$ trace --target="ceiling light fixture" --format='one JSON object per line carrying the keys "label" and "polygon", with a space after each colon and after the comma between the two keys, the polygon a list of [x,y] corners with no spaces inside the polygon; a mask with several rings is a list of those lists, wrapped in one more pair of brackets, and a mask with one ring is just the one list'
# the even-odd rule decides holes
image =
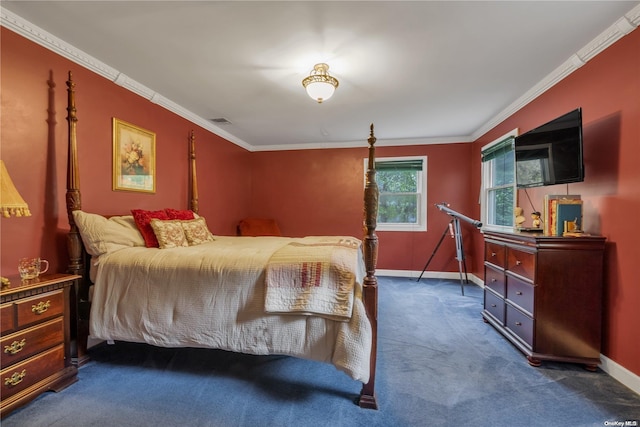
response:
{"label": "ceiling light fixture", "polygon": [[328,99],[332,96],[339,84],[338,80],[328,74],[329,65],[322,63],[317,63],[314,67],[309,76],[302,80],[302,84],[310,97],[320,103]]}

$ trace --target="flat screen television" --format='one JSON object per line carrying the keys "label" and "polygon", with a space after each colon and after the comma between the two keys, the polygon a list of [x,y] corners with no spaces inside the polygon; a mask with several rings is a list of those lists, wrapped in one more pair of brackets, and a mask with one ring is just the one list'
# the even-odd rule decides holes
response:
{"label": "flat screen television", "polygon": [[518,187],[535,187],[584,181],[583,147],[582,130],[582,116],[581,107],[527,132],[515,138],[514,146],[516,171],[516,183]]}

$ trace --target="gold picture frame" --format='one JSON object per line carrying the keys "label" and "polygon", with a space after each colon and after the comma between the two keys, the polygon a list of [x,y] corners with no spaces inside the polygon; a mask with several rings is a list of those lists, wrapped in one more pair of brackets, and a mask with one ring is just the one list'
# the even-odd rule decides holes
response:
{"label": "gold picture frame", "polygon": [[155,133],[113,117],[113,191],[131,191],[151,193],[156,193],[156,168]]}

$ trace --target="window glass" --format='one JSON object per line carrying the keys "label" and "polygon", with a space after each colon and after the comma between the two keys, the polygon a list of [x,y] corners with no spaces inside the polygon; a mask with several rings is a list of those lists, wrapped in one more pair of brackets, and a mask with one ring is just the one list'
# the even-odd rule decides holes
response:
{"label": "window glass", "polygon": [[516,189],[515,184],[515,158],[513,146],[514,135],[495,141],[482,149],[482,171],[483,193],[481,199],[482,221],[485,226],[493,228],[512,228],[514,224],[514,214]]}
{"label": "window glass", "polygon": [[404,157],[402,158],[379,158],[376,162],[376,180],[380,191],[379,200],[377,229],[383,231],[426,231],[426,157]]}

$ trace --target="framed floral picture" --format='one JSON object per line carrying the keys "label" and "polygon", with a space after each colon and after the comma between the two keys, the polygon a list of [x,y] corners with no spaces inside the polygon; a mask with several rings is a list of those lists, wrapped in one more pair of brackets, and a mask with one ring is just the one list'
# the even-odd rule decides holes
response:
{"label": "framed floral picture", "polygon": [[113,117],[113,190],[131,191],[155,193],[156,176],[155,163],[156,158],[155,145],[155,133],[154,133]]}

